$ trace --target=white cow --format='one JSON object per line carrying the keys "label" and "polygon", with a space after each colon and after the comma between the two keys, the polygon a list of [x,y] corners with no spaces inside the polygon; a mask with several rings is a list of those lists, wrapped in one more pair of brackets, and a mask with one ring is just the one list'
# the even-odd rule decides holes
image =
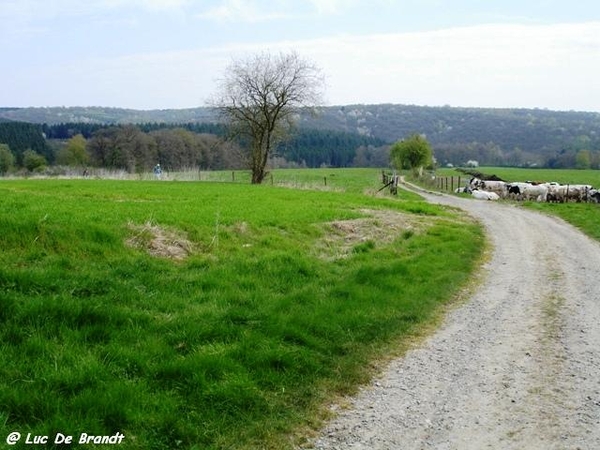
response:
{"label": "white cow", "polygon": [[526,182],[515,182],[507,184],[507,194],[518,200],[529,200],[546,201],[549,188],[547,184],[534,184]]}
{"label": "white cow", "polygon": [[496,193],[500,198],[506,197],[507,193],[507,183],[503,181],[496,181],[491,180],[487,181],[481,181],[479,189],[483,190]]}
{"label": "white cow", "polygon": [[536,200],[539,202],[546,202],[548,193],[548,185],[544,184],[527,184],[522,191],[522,195],[524,200]]}
{"label": "white cow", "polygon": [[472,191],[471,195],[475,198],[481,200],[499,200],[499,195],[494,192],[490,192],[476,189]]}
{"label": "white cow", "polygon": [[590,197],[590,193],[594,188],[590,185],[577,184],[565,185],[561,185],[553,184],[549,186],[548,201],[561,202],[575,201],[577,202],[588,201]]}

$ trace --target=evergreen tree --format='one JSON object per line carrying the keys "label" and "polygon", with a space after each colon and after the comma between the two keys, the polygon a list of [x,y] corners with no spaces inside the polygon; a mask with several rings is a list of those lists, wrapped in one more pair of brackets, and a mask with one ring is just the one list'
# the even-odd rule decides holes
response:
{"label": "evergreen tree", "polygon": [[25,150],[30,149],[39,154],[45,157],[45,159],[51,162],[54,160],[52,150],[47,143],[41,130],[41,126],[29,123],[19,122],[0,122],[0,143],[7,144],[15,157],[17,165],[22,165],[23,161],[23,154]]}

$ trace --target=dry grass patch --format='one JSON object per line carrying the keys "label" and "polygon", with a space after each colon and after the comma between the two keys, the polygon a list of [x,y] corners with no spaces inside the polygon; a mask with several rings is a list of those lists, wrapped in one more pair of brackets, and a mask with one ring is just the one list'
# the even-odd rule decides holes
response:
{"label": "dry grass patch", "polygon": [[167,229],[149,221],[144,224],[138,225],[130,222],[127,227],[134,232],[133,236],[126,240],[126,244],[131,247],[146,250],[151,256],[181,261],[192,253],[194,246],[187,238],[184,232],[173,229]]}
{"label": "dry grass patch", "polygon": [[424,224],[412,215],[389,210],[380,210],[360,209],[360,213],[369,216],[355,219],[334,221],[326,224],[328,231],[316,246],[320,258],[330,260],[344,258],[353,253],[362,244],[369,244],[376,246],[389,244],[401,235],[406,237],[411,236],[423,229]]}

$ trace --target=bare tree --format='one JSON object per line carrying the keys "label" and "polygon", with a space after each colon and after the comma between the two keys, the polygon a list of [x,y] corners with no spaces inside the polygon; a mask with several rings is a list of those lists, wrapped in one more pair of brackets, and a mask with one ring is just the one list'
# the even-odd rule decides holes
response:
{"label": "bare tree", "polygon": [[267,175],[266,168],[268,159],[278,142],[290,135],[295,118],[300,108],[316,106],[320,103],[324,81],[320,69],[310,62],[299,57],[298,53],[292,52],[288,54],[281,53],[276,55],[261,53],[248,58],[235,60],[227,67],[224,78],[220,82],[217,97],[213,104],[219,111],[221,116],[229,125],[233,133],[247,142],[249,148],[248,163],[252,173],[252,183],[261,183]]}

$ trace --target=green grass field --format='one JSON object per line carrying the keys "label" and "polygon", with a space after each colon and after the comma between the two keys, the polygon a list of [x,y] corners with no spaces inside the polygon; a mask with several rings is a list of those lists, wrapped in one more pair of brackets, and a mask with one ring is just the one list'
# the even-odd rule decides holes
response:
{"label": "green grass field", "polygon": [[323,415],[327,401],[352,392],[369,378],[377,361],[402,348],[402,343],[431,322],[468,282],[483,254],[484,238],[478,225],[451,211],[421,202],[415,194],[401,193],[397,198],[370,195],[380,186],[378,170],[329,171],[286,172],[286,184],[300,189],[232,183],[82,180],[0,180],[0,443],[14,430],[23,436],[15,448],[26,448],[25,435],[50,436],[46,448],[65,448],[51,443],[58,433],[75,436],[124,434],[121,449],[222,449],[289,448],[300,442]]}

